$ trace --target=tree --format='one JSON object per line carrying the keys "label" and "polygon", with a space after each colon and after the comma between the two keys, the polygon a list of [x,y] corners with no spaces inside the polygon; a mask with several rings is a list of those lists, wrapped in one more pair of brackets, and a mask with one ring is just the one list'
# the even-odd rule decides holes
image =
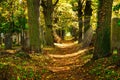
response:
{"label": "tree", "polygon": [[[7,0],[7,1],[5,0],[1,2],[0,5],[0,10],[1,8],[0,13],[0,19],[1,23],[0,24],[1,24],[0,29],[0,33],[4,33],[5,37],[5,49],[11,49],[12,47],[13,40],[12,37],[14,33],[17,34],[15,33],[19,34],[23,29],[25,29],[26,20],[25,22],[26,19],[24,13],[25,13],[24,6],[25,6],[27,5],[22,6],[24,5],[19,5],[19,2],[15,0]],[[23,18],[24,16],[24,20]]]}
{"label": "tree", "polygon": [[36,52],[40,52],[41,50],[40,45],[41,47],[40,38],[40,33],[39,29],[40,31],[39,17],[40,13],[39,15],[40,11],[39,13],[40,1],[40,0],[27,0],[28,12],[28,18],[29,32],[30,44],[30,48],[31,50]]}
{"label": "tree", "polygon": [[15,8],[16,6],[16,2],[13,0],[9,0],[7,1],[2,1],[1,4],[2,9],[3,13],[2,11],[2,16],[1,17],[3,18],[1,22],[2,26],[1,27],[1,32],[4,33],[5,37],[5,49],[11,49],[12,47],[12,36],[14,29],[15,24],[14,23],[14,15],[13,10],[17,8]]}
{"label": "tree", "polygon": [[83,14],[82,10],[83,6],[82,8],[82,2],[79,0],[78,1],[78,19],[79,27],[78,40],[79,44],[82,40],[82,32],[83,22],[82,18]]}
{"label": "tree", "polygon": [[53,16],[52,15],[55,7],[59,0],[56,0],[54,4],[53,4],[52,0],[42,0],[41,2],[42,8],[43,6],[43,11],[45,22],[46,30],[45,35],[46,45],[49,46],[53,46],[54,44],[54,40],[52,28],[52,24]]}
{"label": "tree", "polygon": [[[57,32],[59,31],[58,35],[59,33],[59,35],[62,39],[66,39],[68,36],[65,35],[70,32],[71,34],[72,32],[70,29],[73,27],[79,28],[77,27],[79,26],[75,25],[75,21],[77,21],[77,16],[76,12],[73,11],[72,6],[71,4],[67,3],[59,3],[55,9],[54,13],[53,17],[54,15],[54,23],[55,27],[53,28],[56,28]],[[69,37],[72,37],[70,33]]]}
{"label": "tree", "polygon": [[[19,6],[18,4],[19,7],[17,12],[16,13],[16,19],[15,23],[18,28],[15,29],[16,32],[18,37],[18,42],[17,40],[18,44],[21,44],[23,52],[24,51],[28,49],[26,48],[30,45],[27,44],[27,40],[28,36],[27,37],[28,33],[29,35],[28,30],[27,18],[27,14],[25,13],[27,10],[27,2],[22,0],[20,1],[19,2]],[[20,42],[19,40],[20,38]],[[20,36],[19,37],[19,35],[20,35]]]}
{"label": "tree", "polygon": [[91,0],[87,0],[86,3],[85,9],[84,12],[84,34],[90,27],[90,19],[92,15]]}
{"label": "tree", "polygon": [[110,55],[110,35],[111,25],[111,21],[112,7],[113,0],[99,0],[98,11],[98,18],[97,25],[96,34],[95,49],[93,56],[93,59],[97,59],[103,57],[108,57],[106,56]]}

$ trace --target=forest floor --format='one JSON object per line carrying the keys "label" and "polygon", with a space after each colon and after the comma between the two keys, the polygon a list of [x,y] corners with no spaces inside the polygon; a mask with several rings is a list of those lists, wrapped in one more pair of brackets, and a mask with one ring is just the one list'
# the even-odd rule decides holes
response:
{"label": "forest floor", "polygon": [[77,45],[75,41],[74,43],[68,42],[70,43],[55,44],[56,47],[54,48],[44,48],[43,53],[44,54],[39,54],[35,53],[31,54],[27,54],[23,52],[14,53],[14,51],[13,50],[9,50],[2,52],[1,50],[0,55],[0,80],[120,80],[120,69],[118,66],[118,61],[120,60],[119,56],[118,56],[115,54],[109,57],[96,60],[95,61],[91,60],[94,47],[89,47],[82,49],[81,50],[80,45]]}

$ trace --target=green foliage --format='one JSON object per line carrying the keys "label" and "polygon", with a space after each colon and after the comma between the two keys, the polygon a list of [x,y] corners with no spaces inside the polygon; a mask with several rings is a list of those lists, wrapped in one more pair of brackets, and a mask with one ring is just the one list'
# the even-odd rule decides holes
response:
{"label": "green foliage", "polygon": [[59,28],[63,28],[61,29],[67,30],[70,28],[68,27],[75,26],[77,27],[77,25],[74,25],[75,21],[77,21],[77,16],[76,11],[75,13],[72,9],[72,5],[68,3],[60,3],[62,4],[58,4],[57,8],[55,10],[56,13],[54,15],[56,18],[56,14],[58,19],[57,26],[55,27]]}
{"label": "green foliage", "polygon": [[33,68],[24,68],[20,65],[14,66],[6,64],[0,63],[0,74],[3,76],[0,76],[0,79],[3,80],[3,79],[5,76],[10,80],[41,80],[41,75],[40,71],[34,71]]}
{"label": "green foliage", "polygon": [[100,63],[98,66],[88,72],[91,74],[100,75],[101,73],[101,71],[102,67]]}
{"label": "green foliage", "polygon": [[94,76],[94,79],[97,80],[95,79],[100,80],[119,80],[120,78],[119,68],[117,66],[118,62],[119,64],[120,56],[118,55],[112,55],[112,56],[107,58],[103,58],[99,59],[92,63],[90,63],[92,64],[88,66],[90,67],[92,67],[88,70],[90,75]]}
{"label": "green foliage", "polygon": [[120,9],[120,3],[114,6],[113,7],[113,11],[116,11]]}
{"label": "green foliage", "polygon": [[1,27],[0,25],[1,28],[0,31],[1,33],[5,33],[9,30],[10,22],[5,22],[7,23],[1,23]]}
{"label": "green foliage", "polygon": [[12,33],[17,32],[18,33],[22,31],[23,28],[23,30],[27,28],[26,27],[27,20],[25,16],[25,7],[24,9],[25,6],[19,4],[19,1],[13,0],[6,0],[8,1],[4,1],[0,3],[0,10],[1,8],[0,13],[0,22],[1,20],[0,26],[1,24],[0,29],[0,34],[1,32],[4,33],[11,32]]}
{"label": "green foliage", "polygon": [[117,23],[120,28],[120,18]]}
{"label": "green foliage", "polygon": [[42,71],[41,71],[43,74],[49,71],[46,69],[42,69]]}
{"label": "green foliage", "polygon": [[117,54],[118,53],[117,49],[114,49],[113,52],[113,54]]}
{"label": "green foliage", "polygon": [[1,70],[4,66],[4,64],[0,63],[0,68]]}
{"label": "green foliage", "polygon": [[15,54],[17,58],[18,57],[19,57],[23,59],[30,59],[31,57],[30,58],[29,54],[23,52],[20,52]]}
{"label": "green foliage", "polygon": [[17,80],[21,80],[19,76],[18,75]]}
{"label": "green foliage", "polygon": [[113,79],[114,80],[115,78],[119,78],[119,72],[118,74],[115,70],[107,69],[103,69],[103,67],[101,66],[97,66],[99,67],[96,67],[88,72],[92,75],[98,76],[99,78],[97,79],[104,79],[109,80]]}
{"label": "green foliage", "polygon": [[72,6],[73,11],[77,11],[78,9],[78,0],[71,0],[70,3]]}

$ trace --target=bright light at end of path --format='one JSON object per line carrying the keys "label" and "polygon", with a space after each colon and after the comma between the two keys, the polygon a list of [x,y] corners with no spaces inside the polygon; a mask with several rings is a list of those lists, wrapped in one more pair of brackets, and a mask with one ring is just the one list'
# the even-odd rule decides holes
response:
{"label": "bright light at end of path", "polygon": [[71,34],[72,33],[68,32],[67,31],[66,36],[71,36]]}
{"label": "bright light at end of path", "polygon": [[22,0],[19,0],[20,5],[22,2]]}

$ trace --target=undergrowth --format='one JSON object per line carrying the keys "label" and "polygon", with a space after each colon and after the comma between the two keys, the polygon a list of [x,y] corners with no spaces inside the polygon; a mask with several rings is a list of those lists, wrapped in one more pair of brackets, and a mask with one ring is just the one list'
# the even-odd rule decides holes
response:
{"label": "undergrowth", "polygon": [[[47,75],[44,75],[47,73],[52,75],[49,75],[50,77],[52,76],[56,76],[57,75],[53,75],[46,69],[45,69],[41,66],[47,66],[43,64],[47,63],[46,62],[43,58],[45,57],[39,56],[32,56],[32,57],[27,55],[23,55],[23,53],[18,53],[20,54],[15,54],[14,56],[12,55],[6,56],[8,57],[2,57],[1,55],[0,60],[0,80],[44,80],[43,78],[44,76],[45,80],[46,80],[46,78],[48,78]],[[119,56],[116,54],[115,54],[109,57],[99,59],[94,61],[90,61],[86,63],[81,67],[78,68],[80,69],[74,69],[71,74],[77,73],[77,72],[81,74],[85,79],[82,80],[120,80],[120,70],[119,66],[120,60],[120,56]],[[92,56],[87,56],[92,54],[87,54],[87,55],[83,57],[82,55],[81,58],[86,59]],[[58,80],[54,77],[52,77],[54,78],[49,80]],[[74,76],[78,75],[78,78],[80,78],[79,76],[81,75],[77,74]],[[77,80],[77,78],[73,76],[74,78],[74,80]],[[28,58],[26,59],[23,58],[25,57],[28,56]],[[56,74],[59,76],[59,73]],[[63,78],[62,80],[64,80]],[[88,77],[90,78],[87,78]],[[50,79],[47,79],[48,80]]]}
{"label": "undergrowth", "polygon": [[93,62],[92,61],[87,63],[85,66],[84,64],[84,66],[87,71],[85,72],[88,72],[89,76],[94,77],[95,80],[120,80],[120,70],[119,65],[118,65],[120,61],[120,57],[117,55],[113,55],[111,56],[106,58],[102,58],[97,60]]}

